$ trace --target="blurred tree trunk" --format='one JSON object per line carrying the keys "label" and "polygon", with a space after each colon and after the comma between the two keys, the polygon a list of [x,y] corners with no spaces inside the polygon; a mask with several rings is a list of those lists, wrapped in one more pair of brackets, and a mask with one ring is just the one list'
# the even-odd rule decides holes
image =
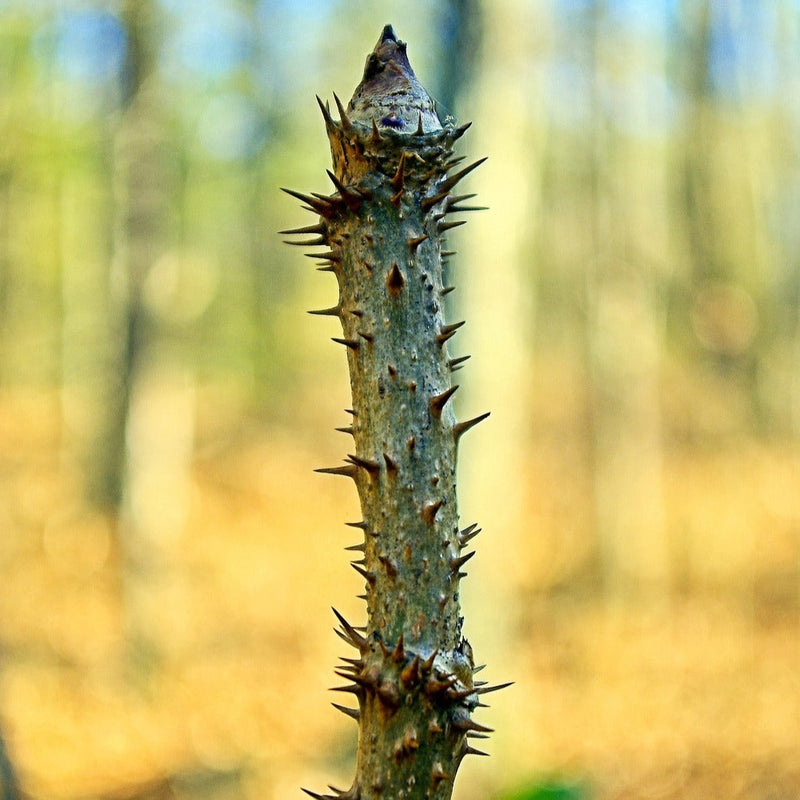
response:
{"label": "blurred tree trunk", "polygon": [[21,796],[17,777],[8,753],[6,745],[1,732],[0,734],[0,800],[19,800]]}
{"label": "blurred tree trunk", "polygon": [[[11,174],[12,168],[10,163],[0,163],[0,340],[5,345],[8,323],[8,300],[10,288],[11,266],[9,254],[10,242],[9,216],[10,210]],[[5,363],[0,363],[0,384],[4,383],[5,373]]]}
{"label": "blurred tree trunk", "polygon": [[[661,477],[661,423],[659,391],[660,332],[657,269],[663,262],[668,237],[664,225],[664,153],[627,131],[621,132],[616,110],[608,108],[611,50],[626,47],[622,33],[608,29],[603,0],[595,0],[586,19],[587,48],[592,79],[592,151],[590,159],[591,248],[586,275],[586,339],[590,393],[596,530],[605,592],[609,599],[654,590],[657,597],[667,581],[669,568],[663,512]],[[633,119],[647,119],[646,109],[627,108]],[[641,60],[650,56],[630,49],[628,58]],[[638,93],[645,104],[647,92]]]}
{"label": "blurred tree trunk", "polygon": [[[459,119],[458,110],[462,95],[473,83],[476,67],[480,60],[484,21],[480,0],[447,0],[442,6],[439,24],[441,44],[437,51],[437,72],[434,76],[433,85],[438,87],[435,98],[440,119],[449,116]],[[448,259],[444,265],[445,284],[452,284],[451,276],[453,267]],[[449,311],[458,306],[458,300],[451,295],[445,298],[445,308]]]}
{"label": "blurred tree trunk", "polygon": [[[758,308],[765,311],[760,320],[768,326],[775,321],[775,308],[767,310],[763,304],[769,302],[771,243],[766,235],[764,180],[768,178],[771,153],[758,151],[769,132],[761,126],[748,86],[746,43],[748,38],[757,44],[764,31],[737,29],[726,6],[704,1],[683,8],[681,35],[677,39],[685,108],[683,139],[682,200],[675,215],[685,233],[689,271],[688,329],[695,334],[691,343],[712,385],[731,399],[731,408],[741,407],[740,418],[732,416],[727,422],[747,430],[764,423],[761,405],[760,376],[763,372],[761,345],[768,344],[769,332],[756,339]],[[716,40],[733,36],[738,50],[723,67],[713,62]],[[714,81],[715,70],[723,70],[723,76]]]}
{"label": "blurred tree trunk", "polygon": [[122,14],[128,35],[128,48],[123,80],[122,116],[117,134],[115,176],[118,208],[114,247],[114,320],[118,325],[117,363],[112,373],[117,383],[110,387],[107,436],[100,457],[102,499],[119,510],[119,532],[123,558],[121,578],[130,669],[136,678],[146,678],[161,657],[160,648],[164,638],[157,631],[175,609],[158,589],[168,583],[169,565],[165,549],[182,507],[181,489],[174,479],[185,459],[192,421],[192,384],[171,370],[172,363],[160,368],[164,347],[164,335],[146,301],[146,290],[169,244],[172,200],[176,194],[175,164],[170,156],[165,101],[155,74],[158,55],[156,30],[157,6],[152,0],[126,0]]}
{"label": "blurred tree trunk", "polygon": [[[783,298],[783,314],[788,341],[784,357],[776,359],[778,365],[788,364],[789,381],[787,402],[789,426],[794,443],[798,477],[800,474],[800,232],[796,223],[796,214],[800,198],[800,97],[790,89],[800,77],[800,29],[794,4],[788,0],[780,3],[778,54],[779,58],[779,72],[783,77],[782,111],[785,116],[779,129],[779,151],[784,158],[778,162],[779,175],[790,182],[791,189],[783,191],[778,211],[781,221],[781,266],[778,278],[778,295]],[[795,517],[800,520],[800,494],[795,494]]]}
{"label": "blurred tree trunk", "polygon": [[[264,26],[269,27],[271,23],[259,12],[260,4],[253,2],[246,5],[248,22],[257,33],[249,53],[249,69],[252,75],[254,99],[259,105],[268,137],[263,150],[242,160],[239,168],[244,172],[247,189],[241,216],[246,219],[247,253],[249,266],[247,302],[252,316],[253,328],[249,341],[252,366],[252,392],[257,416],[275,415],[275,403],[286,399],[283,384],[288,379],[282,360],[276,357],[276,348],[280,346],[281,317],[275,313],[275,298],[288,296],[291,291],[279,270],[284,261],[275,254],[281,245],[272,234],[272,205],[269,200],[272,186],[267,173],[271,166],[279,162],[272,151],[280,142],[273,132],[279,126],[279,110],[285,103],[266,104],[258,90],[256,76],[267,75],[276,68],[270,33]],[[290,271],[287,275],[296,279],[296,272]],[[282,386],[276,392],[276,385]]]}
{"label": "blurred tree trunk", "polygon": [[711,13],[710,0],[700,0],[694,7],[694,15],[685,21],[685,52],[683,80],[687,91],[686,104],[689,113],[686,121],[683,172],[683,195],[685,206],[682,216],[687,227],[691,268],[691,286],[696,289],[711,278],[719,278],[724,271],[714,244],[715,221],[711,213],[712,205],[711,200],[713,180],[711,173],[712,160],[710,151],[712,122],[709,104],[710,90],[710,59]]}
{"label": "blurred tree trunk", "polygon": [[27,37],[19,36],[19,46],[12,48],[10,36],[3,44],[0,66],[4,71],[5,80],[0,86],[0,171],[0,387],[7,382],[9,369],[8,353],[13,336],[13,328],[11,319],[14,264],[11,260],[13,189],[16,168],[22,160],[19,152],[22,129],[16,111],[19,104],[11,94],[13,88],[18,96],[29,89],[19,77],[22,42],[27,43],[30,33],[26,31]]}
{"label": "blurred tree trunk", "polygon": [[481,0],[447,0],[442,6],[439,24],[441,45],[437,52],[438,60],[438,75],[434,76],[433,85],[437,87],[435,98],[440,117],[448,115],[456,116],[463,93],[468,89],[474,80],[476,65],[480,63],[479,55],[481,51],[484,22]]}
{"label": "blurred tree trunk", "polygon": [[151,325],[144,308],[142,295],[145,277],[163,247],[165,222],[168,210],[164,188],[163,120],[157,93],[148,79],[154,67],[155,56],[151,25],[153,10],[151,0],[130,0],[124,4],[122,16],[128,37],[122,89],[122,113],[116,136],[114,174],[117,211],[113,245],[111,325],[117,347],[111,372],[113,383],[107,387],[106,416],[98,444],[90,487],[92,499],[101,507],[118,508],[122,501],[125,482],[126,430],[132,390],[141,354],[151,334]]}

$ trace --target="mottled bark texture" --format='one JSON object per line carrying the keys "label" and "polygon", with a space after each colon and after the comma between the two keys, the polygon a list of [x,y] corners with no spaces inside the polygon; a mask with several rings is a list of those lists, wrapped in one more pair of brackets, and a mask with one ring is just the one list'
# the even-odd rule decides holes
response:
{"label": "mottled bark texture", "polygon": [[354,695],[358,708],[336,707],[359,722],[357,773],[352,787],[326,796],[306,790],[314,798],[432,798],[449,799],[458,766],[465,755],[479,752],[468,741],[490,731],[471,717],[482,693],[496,689],[476,680],[471,647],[462,636],[458,586],[472,552],[463,549],[478,532],[477,525],[459,528],[456,500],[456,457],[459,437],[488,414],[457,422],[450,400],[457,389],[451,377],[467,357],[453,357],[449,344],[463,322],[446,323],[443,314],[443,296],[452,289],[441,282],[446,232],[462,223],[449,217],[453,212],[475,210],[463,203],[473,195],[453,195],[453,188],[482,161],[456,171],[453,144],[467,129],[439,121],[433,102],[410,68],[405,46],[387,25],[367,61],[363,79],[346,110],[337,98],[338,122],[320,100],[332,153],[334,194],[306,194],[286,190],[320,216],[316,224],[283,233],[312,236],[296,245],[327,248],[320,254],[309,254],[338,279],[339,299],[334,307],[311,313],[339,316],[344,334],[335,340],[346,348],[353,397],[352,424],[342,430],[354,438],[354,447],[344,464],[318,471],[349,477],[356,483],[364,519],[351,525],[364,531],[364,542],[353,547],[361,555],[352,565],[366,580],[367,626],[358,630],[338,614],[341,637],[357,651],[336,672],[348,682],[335,690]]}

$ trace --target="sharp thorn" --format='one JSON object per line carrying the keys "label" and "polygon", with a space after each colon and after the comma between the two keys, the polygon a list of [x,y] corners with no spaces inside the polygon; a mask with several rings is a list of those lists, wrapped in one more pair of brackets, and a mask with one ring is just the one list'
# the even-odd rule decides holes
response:
{"label": "sharp thorn", "polygon": [[476,722],[468,716],[464,715],[465,716],[457,716],[451,723],[454,728],[463,732],[473,732],[492,733],[493,729],[484,726]]}
{"label": "sharp thorn", "polygon": [[444,171],[449,171],[453,167],[464,161],[466,157],[462,155],[448,160],[443,166]]}
{"label": "sharp thorn", "polygon": [[448,361],[448,365],[451,370],[458,367],[471,358],[472,357],[469,355],[453,358]]}
{"label": "sharp thorn", "polygon": [[439,187],[440,191],[449,191],[460,181],[466,176],[486,161],[488,157],[484,157],[474,162],[468,166],[444,180]]}
{"label": "sharp thorn", "polygon": [[338,96],[334,92],[333,96],[340,116],[340,121],[344,133],[350,136],[354,135],[356,131],[347,114]]}
{"label": "sharp thorn", "polygon": [[420,662],[419,655],[415,655],[413,661],[401,671],[400,679],[404,686],[408,688],[418,682],[420,678]]}
{"label": "sharp thorn", "polygon": [[444,502],[442,498],[438,500],[425,503],[422,508],[421,515],[424,522],[429,525],[433,525],[437,514]]}
{"label": "sharp thorn", "polygon": [[365,569],[359,565],[355,563],[351,563],[352,568],[357,572],[370,584],[374,584],[376,581],[376,575],[372,572]]}
{"label": "sharp thorn", "polygon": [[400,157],[397,169],[393,177],[391,178],[390,183],[393,188],[397,190],[402,189],[404,182],[404,174],[406,159],[406,153],[402,152]]}
{"label": "sharp thorn", "polygon": [[312,195],[307,195],[281,186],[281,190],[306,204],[310,209],[327,218],[332,218],[338,215],[338,209],[334,203],[329,198],[325,199],[316,197]]}
{"label": "sharp thorn", "polygon": [[356,211],[361,205],[363,201],[363,197],[358,192],[344,185],[340,179],[330,170],[326,170],[329,177],[338,191],[343,201],[350,211]]}
{"label": "sharp thorn", "polygon": [[452,136],[454,141],[463,136],[466,131],[472,126],[472,122],[468,122],[463,125],[458,127],[454,129]]}
{"label": "sharp thorn", "polygon": [[360,346],[360,342],[358,340],[336,337],[331,337],[332,341],[343,345],[350,349],[354,350],[358,350]]}
{"label": "sharp thorn", "polygon": [[391,656],[393,661],[396,663],[401,663],[405,659],[404,638],[404,634],[401,632]]}
{"label": "sharp thorn", "polygon": [[445,325],[441,328],[441,333],[448,334],[456,331],[462,327],[467,321],[463,320],[458,322]]}
{"label": "sharp thorn", "polygon": [[387,276],[387,280],[386,281],[388,290],[393,294],[398,294],[403,288],[405,284],[405,278],[396,261],[395,261]]}
{"label": "sharp thorn", "polygon": [[431,781],[435,789],[442,781],[451,780],[451,775],[444,770],[441,762],[436,762],[433,767],[431,773]]}
{"label": "sharp thorn", "polygon": [[341,305],[336,305],[336,306],[324,309],[314,310],[310,310],[306,313],[313,315],[326,316],[339,316],[341,313]]}
{"label": "sharp thorn", "polygon": [[486,412],[469,420],[456,423],[453,429],[456,441],[458,441],[464,433],[490,416],[490,412]]}
{"label": "sharp thorn", "polygon": [[412,252],[415,252],[419,245],[430,237],[426,234],[422,235],[417,237],[412,237],[407,239],[407,244]]}
{"label": "sharp thorn", "polygon": [[332,706],[341,712],[357,721],[360,719],[360,709],[353,709],[341,705],[336,703],[331,703]]}
{"label": "sharp thorn", "polygon": [[437,344],[442,345],[454,335],[465,323],[465,321],[462,321],[450,324],[443,326],[441,330],[436,337]]}
{"label": "sharp thorn", "polygon": [[344,199],[344,196],[350,194],[350,191],[346,185],[330,170],[326,170],[326,172],[329,177],[335,188],[341,195]]}
{"label": "sharp thorn", "polygon": [[433,196],[427,197],[421,201],[420,206],[423,211],[426,211],[446,198],[450,192],[444,191]]}
{"label": "sharp thorn", "polygon": [[455,220],[457,221],[444,222],[440,222],[438,226],[438,230],[443,233],[456,227],[466,224],[466,220]]}
{"label": "sharp thorn", "polygon": [[378,475],[380,471],[380,464],[375,461],[358,456],[354,454],[349,454],[348,459],[351,463],[363,469],[370,474],[371,478]]}
{"label": "sharp thorn", "polygon": [[322,101],[317,94],[316,99],[321,111],[328,131],[335,129],[335,123],[333,119],[330,114],[329,109]]}
{"label": "sharp thorn", "polygon": [[439,652],[439,648],[435,648],[427,659],[421,663],[421,669],[424,674],[426,674],[430,672],[433,666],[435,659]]}
{"label": "sharp thorn", "polygon": [[[293,247],[318,247],[322,244],[328,244],[328,240],[323,236],[319,236],[315,239],[308,239],[303,242],[293,242],[288,239],[283,240],[283,244],[289,244]],[[314,258],[322,258],[318,253],[314,253]]]}
{"label": "sharp thorn", "polygon": [[448,699],[454,702],[457,702],[466,699],[476,692],[473,688],[464,688],[466,689],[448,691],[447,696]]}
{"label": "sharp thorn", "polygon": [[339,659],[353,666],[351,667],[357,671],[364,667],[364,662],[362,658],[357,658],[344,656],[340,656]]}
{"label": "sharp thorn", "polygon": [[[342,686],[330,687],[329,691],[354,694],[358,696],[361,692],[361,687],[355,683],[350,683]],[[348,679],[352,677],[349,673],[343,670],[333,670],[338,676]],[[337,630],[336,632],[339,636],[343,636],[342,632]]]}
{"label": "sharp thorn", "polygon": [[476,206],[461,206],[459,204],[477,196],[476,193],[471,193],[459,195],[451,196],[446,207],[446,213],[449,213],[461,211],[471,211],[488,210],[488,207]]}
{"label": "sharp thorn", "polygon": [[461,531],[458,538],[459,538],[460,547],[462,548],[470,541],[478,535],[481,531],[476,522],[474,523]]}
{"label": "sharp thorn", "polygon": [[334,607],[332,609],[343,630],[348,637],[350,642],[359,649],[363,651],[366,647],[369,641],[357,631]]}
{"label": "sharp thorn", "polygon": [[477,196],[477,193],[466,193],[468,194],[453,195],[450,200],[450,204],[462,202],[473,198]]}
{"label": "sharp thorn", "polygon": [[[334,674],[347,680],[353,681],[352,683],[339,687],[332,687],[329,691],[335,691],[356,694],[360,694],[361,684],[356,681],[356,676],[360,674],[361,670],[354,672],[350,667],[334,669]],[[341,637],[345,641],[353,647],[353,644],[342,631],[334,628],[334,632]]]}
{"label": "sharp thorn", "polygon": [[326,468],[319,468],[314,470],[315,472],[327,474],[338,475],[349,477],[355,480],[357,473],[357,468],[351,464]]}
{"label": "sharp thorn", "polygon": [[429,405],[430,411],[432,416],[437,419],[441,418],[442,412],[445,405],[457,390],[460,386],[454,385],[445,391],[431,398]]}
{"label": "sharp thorn", "polygon": [[470,553],[460,556],[452,558],[450,562],[451,571],[456,572],[468,561],[476,554],[476,551],[471,551]]}
{"label": "sharp thorn", "polygon": [[318,199],[311,195],[306,194],[284,187],[280,187],[282,191],[299,200],[312,206],[313,207],[315,203],[319,203]]}
{"label": "sharp thorn", "polygon": [[317,224],[293,229],[288,229],[277,232],[282,235],[296,235],[317,233],[323,235],[326,231],[325,225]]}
{"label": "sharp thorn", "polygon": [[384,453],[383,456],[385,464],[387,469],[387,473],[392,477],[397,474],[398,470],[398,464],[386,453]]}
{"label": "sharp thorn", "polygon": [[455,285],[451,285],[449,286],[443,287],[443,288],[440,295],[445,296],[456,289]]}
{"label": "sharp thorn", "polygon": [[484,694],[493,692],[498,691],[513,685],[514,683],[513,681],[491,686],[483,686],[475,690],[477,694]]}
{"label": "sharp thorn", "polygon": [[352,435],[354,435],[354,430],[352,426],[348,426],[344,427],[339,427],[335,428],[336,431]]}
{"label": "sharp thorn", "polygon": [[422,112],[420,111],[418,115],[418,127],[417,125],[416,136],[420,136],[424,135]]}

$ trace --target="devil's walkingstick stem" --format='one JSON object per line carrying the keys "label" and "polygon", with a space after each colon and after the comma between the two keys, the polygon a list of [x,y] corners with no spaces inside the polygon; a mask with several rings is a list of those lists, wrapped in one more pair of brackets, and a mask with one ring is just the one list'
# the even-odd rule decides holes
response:
{"label": "devil's walkingstick stem", "polygon": [[460,169],[452,147],[468,128],[440,122],[431,99],[415,77],[406,55],[406,46],[387,25],[367,61],[364,76],[346,110],[335,96],[338,121],[318,98],[333,155],[332,194],[306,194],[284,189],[320,217],[315,224],[282,233],[311,237],[290,243],[324,250],[308,254],[337,277],[340,298],[334,307],[312,312],[339,317],[343,335],[334,339],[347,353],[353,403],[350,424],[343,430],[354,438],[353,448],[342,465],[317,470],[353,479],[359,495],[363,519],[350,524],[364,531],[361,557],[351,563],[366,583],[367,625],[363,633],[338,614],[340,636],[357,651],[336,672],[348,682],[335,690],[354,696],[358,708],[336,707],[359,721],[359,740],[356,775],[352,787],[326,796],[306,790],[312,797],[351,800],[450,799],[457,768],[466,754],[482,754],[469,741],[490,731],[471,717],[483,693],[499,688],[476,682],[472,651],[462,632],[458,587],[467,561],[475,554],[464,549],[479,531],[475,524],[460,529],[456,501],[456,456],[460,437],[489,414],[458,422],[453,412],[454,374],[468,357],[451,353],[452,339],[464,323],[444,320],[444,297],[453,287],[443,285],[443,264],[448,255],[445,234],[464,221],[451,219],[453,213],[478,209],[465,203],[474,195],[453,195],[453,190],[482,160]]}

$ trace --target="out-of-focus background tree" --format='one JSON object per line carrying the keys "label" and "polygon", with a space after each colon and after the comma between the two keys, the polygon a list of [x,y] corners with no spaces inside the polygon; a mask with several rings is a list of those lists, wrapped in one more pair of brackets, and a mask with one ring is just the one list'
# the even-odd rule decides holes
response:
{"label": "out-of-focus background tree", "polygon": [[329,155],[314,95],[349,97],[376,36],[388,21],[407,42],[415,70],[447,114],[476,121],[463,148],[491,159],[469,181],[490,209],[456,234],[451,313],[470,322],[454,341],[472,355],[459,395],[462,413],[494,412],[462,448],[460,496],[463,519],[486,528],[463,592],[468,636],[494,680],[516,680],[481,717],[499,732],[486,744],[494,758],[464,764],[455,790],[458,800],[560,798],[787,798],[800,796],[800,8],[799,0],[428,0],[347,2],[328,0],[4,0],[0,1],[0,779],[2,797],[230,800],[299,797],[299,786],[349,783],[356,731],[327,705],[337,647],[328,606],[362,617],[359,579],[345,567],[346,521],[357,513],[355,493],[311,469],[340,459],[349,387],[333,320],[306,317],[303,310],[335,303],[334,282],[280,242],[274,231],[310,222],[277,186],[324,191]]}

